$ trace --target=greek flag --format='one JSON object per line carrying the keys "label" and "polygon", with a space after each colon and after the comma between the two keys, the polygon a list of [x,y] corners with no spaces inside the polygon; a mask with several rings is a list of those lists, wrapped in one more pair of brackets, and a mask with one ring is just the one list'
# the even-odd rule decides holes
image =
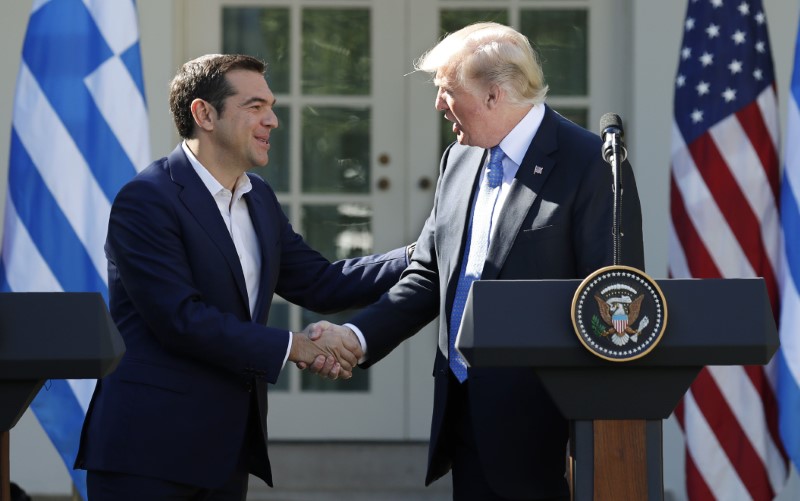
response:
{"label": "greek flag", "polygon": [[785,159],[781,196],[781,214],[784,244],[783,260],[782,265],[780,336],[781,347],[776,358],[777,364],[777,393],[779,412],[779,427],[785,450],[796,468],[800,469],[800,380],[800,111],[800,31],[795,50],[795,60],[789,98]]}
{"label": "greek flag", "polygon": [[[81,292],[96,291],[107,297],[107,279],[104,246],[111,203],[120,186],[148,164],[150,153],[135,0],[34,0],[24,43],[16,90],[10,145],[9,174],[0,265],[0,290],[7,292],[51,291]],[[30,406],[62,457],[79,491],[86,500],[85,472],[72,470],[83,420],[94,386],[94,380],[49,381]]]}

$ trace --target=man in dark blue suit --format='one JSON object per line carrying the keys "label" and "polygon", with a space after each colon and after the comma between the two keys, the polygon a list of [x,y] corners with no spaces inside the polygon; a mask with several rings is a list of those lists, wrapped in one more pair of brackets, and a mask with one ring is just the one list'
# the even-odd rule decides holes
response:
{"label": "man in dark blue suit", "polygon": [[183,142],[168,156],[153,163],[121,189],[112,206],[106,247],[111,314],[128,348],[117,369],[97,384],[85,421],[75,467],[88,470],[88,490],[91,501],[183,499],[244,500],[249,472],[272,484],[266,442],[267,383],[275,383],[287,360],[311,366],[314,371],[332,378],[349,376],[361,352],[356,339],[328,334],[314,341],[305,333],[265,327],[273,293],[315,311],[335,311],[371,303],[396,282],[407,263],[405,248],[382,255],[330,263],[294,232],[268,183],[247,170],[267,164],[271,132],[278,124],[273,108],[275,100],[264,78],[264,63],[248,56],[210,55],[185,63],[171,83],[170,108]]}
{"label": "man in dark blue suit", "polygon": [[[412,261],[399,283],[376,303],[359,314],[347,325],[361,337],[365,353],[364,368],[379,361],[400,343],[439,317],[439,342],[434,365],[435,391],[426,485],[452,470],[454,500],[570,499],[565,473],[568,424],[530,368],[468,368],[454,346],[470,284],[475,279],[579,279],[602,267],[613,264],[612,215],[612,173],[601,157],[601,139],[561,116],[544,103],[547,90],[541,68],[527,38],[509,27],[491,23],[472,25],[448,36],[418,61],[418,69],[431,73],[438,88],[436,107],[452,123],[457,139],[443,154],[433,209],[420,235]],[[644,268],[640,204],[630,164],[623,164],[622,264]],[[530,305],[531,324],[518,334],[536,336],[536,316],[554,314]]]}

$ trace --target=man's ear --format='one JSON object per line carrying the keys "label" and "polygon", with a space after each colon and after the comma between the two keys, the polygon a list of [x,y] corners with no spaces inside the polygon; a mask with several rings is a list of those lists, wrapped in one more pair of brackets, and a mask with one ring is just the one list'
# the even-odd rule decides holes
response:
{"label": "man's ear", "polygon": [[211,104],[204,100],[197,98],[192,101],[191,106],[191,110],[194,120],[198,127],[204,130],[209,131],[213,130],[214,126],[214,122],[217,118],[217,111]]}
{"label": "man's ear", "polygon": [[488,86],[485,96],[485,104],[487,108],[492,109],[499,105],[504,97],[504,92],[503,88],[496,84],[492,84]]}

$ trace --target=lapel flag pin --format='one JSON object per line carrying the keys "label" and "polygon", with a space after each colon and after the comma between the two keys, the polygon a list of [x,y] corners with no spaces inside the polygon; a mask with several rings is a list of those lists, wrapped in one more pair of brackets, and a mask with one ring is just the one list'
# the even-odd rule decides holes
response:
{"label": "lapel flag pin", "polygon": [[534,174],[542,174],[543,170],[543,168],[542,167],[537,165],[534,169]]}

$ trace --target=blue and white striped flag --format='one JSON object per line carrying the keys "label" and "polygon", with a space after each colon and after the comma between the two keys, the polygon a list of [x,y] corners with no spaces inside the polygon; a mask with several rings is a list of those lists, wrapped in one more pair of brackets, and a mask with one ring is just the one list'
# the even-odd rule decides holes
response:
{"label": "blue and white striped flag", "polygon": [[796,468],[800,470],[800,390],[800,31],[795,50],[795,60],[789,98],[785,162],[782,182],[781,201],[781,214],[784,244],[781,279],[781,297],[782,311],[780,321],[780,335],[781,347],[776,358],[777,364],[777,393],[779,412],[779,427],[785,450]]}
{"label": "blue and white striped flag", "polygon": [[[7,292],[54,291],[80,292],[97,291],[107,298],[107,276],[104,246],[111,203],[120,186],[148,164],[150,153],[135,0],[34,0],[23,48],[12,123],[8,186],[0,268],[0,290]],[[50,381],[30,406],[64,460],[76,486],[85,499],[85,472],[72,469],[78,445],[81,426],[94,386],[94,380]]]}

